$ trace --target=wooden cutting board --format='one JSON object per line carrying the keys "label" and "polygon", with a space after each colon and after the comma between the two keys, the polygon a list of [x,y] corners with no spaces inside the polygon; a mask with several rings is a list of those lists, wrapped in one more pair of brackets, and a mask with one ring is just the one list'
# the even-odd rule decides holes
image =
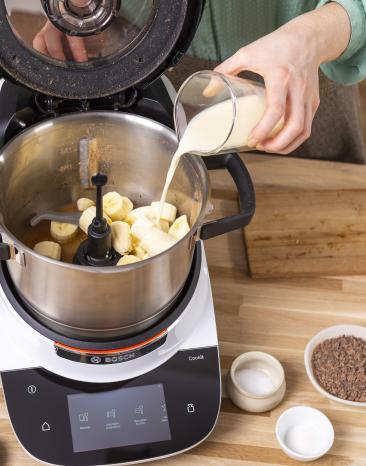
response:
{"label": "wooden cutting board", "polygon": [[[252,175],[255,181],[257,197],[257,208],[255,217],[244,233],[251,276],[255,278],[302,277],[337,275],[366,275],[366,167],[311,161],[299,161],[289,159],[282,162],[283,168],[289,181],[281,175],[281,181],[268,182],[262,170],[257,174],[255,161],[249,160],[249,167],[253,166]],[[350,171],[358,174],[353,180]]]}

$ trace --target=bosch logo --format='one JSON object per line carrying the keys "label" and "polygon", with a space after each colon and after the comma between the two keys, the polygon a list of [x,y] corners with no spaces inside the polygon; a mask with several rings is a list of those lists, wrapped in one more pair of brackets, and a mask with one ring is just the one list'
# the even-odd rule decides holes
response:
{"label": "bosch logo", "polygon": [[128,353],[130,354],[120,355],[118,359],[119,359],[120,362],[128,361],[134,359],[135,359],[136,355],[135,353]]}
{"label": "bosch logo", "polygon": [[96,364],[100,364],[102,362],[102,358],[98,356],[94,356],[92,357],[91,357],[90,361],[92,362],[90,363]]}
{"label": "bosch logo", "polygon": [[113,356],[106,357],[104,361],[106,365],[107,364],[113,364],[120,363],[132,360],[136,358],[137,356],[135,352],[134,353],[130,353],[117,355],[112,357]]}

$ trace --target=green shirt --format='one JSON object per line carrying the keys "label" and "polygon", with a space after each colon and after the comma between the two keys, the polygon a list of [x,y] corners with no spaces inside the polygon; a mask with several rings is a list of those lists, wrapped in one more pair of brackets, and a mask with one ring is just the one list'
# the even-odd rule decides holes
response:
{"label": "green shirt", "polygon": [[[273,31],[285,23],[297,16],[321,6],[330,0],[207,0],[201,24],[190,50],[191,55],[208,60],[223,61],[242,47]],[[335,61],[322,65],[322,70],[329,78],[344,84],[353,84],[366,78],[366,0],[335,0],[345,8],[351,20],[352,34],[348,47],[341,57]]]}

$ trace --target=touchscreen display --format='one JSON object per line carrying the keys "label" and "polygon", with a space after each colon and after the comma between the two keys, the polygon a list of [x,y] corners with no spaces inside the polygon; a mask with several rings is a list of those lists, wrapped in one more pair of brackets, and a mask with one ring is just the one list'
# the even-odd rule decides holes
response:
{"label": "touchscreen display", "polygon": [[163,385],[157,384],[146,386],[120,389],[108,392],[89,394],[77,394],[68,396],[68,403],[74,453],[111,448],[136,445],[171,440],[171,435]]}

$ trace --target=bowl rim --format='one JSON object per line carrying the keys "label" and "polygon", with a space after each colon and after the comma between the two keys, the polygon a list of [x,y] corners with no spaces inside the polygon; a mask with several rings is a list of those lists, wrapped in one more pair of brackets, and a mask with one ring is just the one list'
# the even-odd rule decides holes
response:
{"label": "bowl rim", "polygon": [[323,388],[320,385],[316,379],[312,369],[311,359],[315,346],[315,341],[321,338],[317,344],[328,339],[337,337],[336,335],[332,336],[327,335],[328,332],[333,331],[337,332],[338,336],[347,335],[350,330],[362,330],[365,334],[365,341],[366,339],[366,326],[354,324],[344,324],[342,325],[335,325],[323,329],[312,337],[307,344],[304,351],[304,362],[307,375],[314,388],[321,394],[327,398],[339,403],[350,406],[365,408],[366,406],[366,402],[345,400],[334,395],[328,392]]}
{"label": "bowl rim", "polygon": [[[185,241],[198,241],[200,229],[205,222],[208,205],[211,200],[211,185],[209,173],[205,163],[201,157],[185,154],[181,159],[195,167],[196,171],[200,173],[206,187],[203,191],[202,204],[200,212],[190,230],[186,235],[167,250],[147,259],[121,267],[112,266],[102,267],[83,266],[55,260],[38,254],[11,232],[4,221],[0,206],[0,236],[5,234],[7,242],[15,246],[16,250],[32,257],[39,261],[64,269],[78,271],[86,274],[97,275],[101,274],[106,275],[123,274],[146,267],[162,258],[167,256],[170,252],[180,248]],[[79,120],[96,119],[102,122],[107,119],[111,119],[116,123],[121,122],[145,125],[155,129],[160,136],[164,136],[177,146],[178,142],[175,132],[170,128],[148,117],[126,112],[116,112],[108,110],[92,110],[81,113],[75,112],[63,114],[52,119],[39,122],[27,128],[16,137],[7,142],[0,150],[0,157],[18,147],[30,138],[35,138],[39,134],[47,134],[49,129],[56,128],[62,124],[72,123]],[[140,207],[137,204],[134,208]]]}
{"label": "bowl rim", "polygon": [[[285,382],[285,372],[283,367],[279,360],[270,354],[265,352],[259,351],[249,351],[241,354],[235,358],[230,367],[230,378],[235,388],[243,397],[247,397],[252,399],[265,400],[271,397],[279,391]],[[242,388],[238,383],[235,376],[235,372],[237,368],[239,363],[244,360],[251,360],[258,359],[258,357],[263,358],[270,362],[274,364],[279,371],[281,380],[278,384],[274,386],[273,390],[263,395],[257,395],[247,391]]]}
{"label": "bowl rim", "polygon": [[[329,418],[323,412],[316,408],[310,406],[304,405],[297,405],[284,410],[278,418],[276,422],[275,431],[277,440],[282,449],[286,454],[295,456],[302,459],[302,460],[309,461],[321,458],[329,452],[332,447],[334,443],[335,437],[335,433],[333,425]],[[330,433],[328,445],[322,452],[316,455],[304,455],[293,450],[284,442],[279,434],[279,427],[285,416],[289,415],[289,412],[298,410],[299,409],[305,409],[310,412],[310,411],[323,418],[326,422],[330,429],[329,430]]]}

